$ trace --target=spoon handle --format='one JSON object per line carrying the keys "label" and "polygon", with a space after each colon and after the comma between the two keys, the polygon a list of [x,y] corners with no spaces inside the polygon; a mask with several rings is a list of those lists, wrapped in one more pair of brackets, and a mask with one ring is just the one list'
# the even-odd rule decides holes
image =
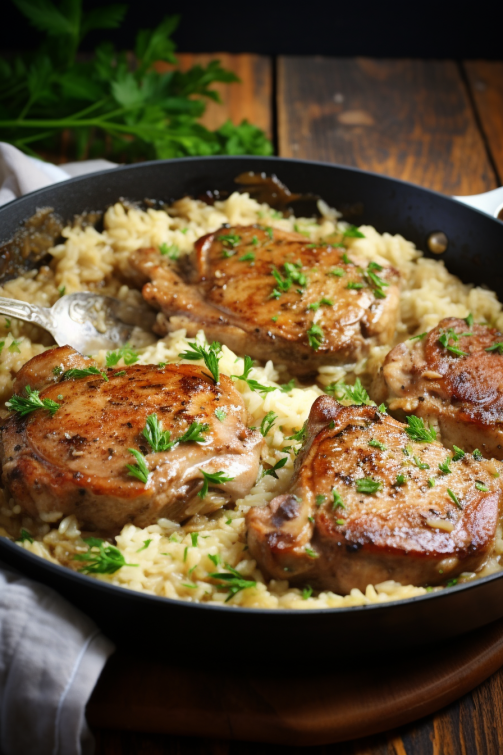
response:
{"label": "spoon handle", "polygon": [[2,297],[0,297],[0,314],[8,315],[27,322],[35,323],[48,331],[52,331],[53,324],[50,309],[30,304],[19,300]]}

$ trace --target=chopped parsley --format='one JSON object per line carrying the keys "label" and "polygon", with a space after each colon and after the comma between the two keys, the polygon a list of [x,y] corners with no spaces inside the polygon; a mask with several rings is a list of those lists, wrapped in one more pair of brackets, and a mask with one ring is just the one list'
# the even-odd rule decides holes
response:
{"label": "chopped parsley", "polygon": [[152,541],[152,539],[147,539],[143,541],[143,545],[136,551],[138,553],[144,550],[146,550]]}
{"label": "chopped parsley", "polygon": [[8,348],[11,353],[21,353],[19,347],[20,341],[14,339],[11,343]]}
{"label": "chopped parsley", "polygon": [[365,284],[361,282],[357,282],[351,281],[346,285],[346,289],[355,290],[359,290],[364,288]]}
{"label": "chopped parsley", "polygon": [[451,489],[447,488],[447,492],[452,501],[454,502],[459,509],[462,509],[463,507],[460,502],[458,498],[454,492]]}
{"label": "chopped parsley", "polygon": [[378,409],[380,413],[387,414],[387,408],[385,404],[383,403],[379,405]]}
{"label": "chopped parsley", "polygon": [[248,580],[243,577],[238,571],[226,563],[225,566],[229,573],[224,572],[218,573],[209,573],[209,575],[212,579],[217,580],[222,583],[219,587],[228,591],[229,594],[225,602],[227,602],[239,592],[244,589],[251,588],[256,586],[256,581]]}
{"label": "chopped parsley", "polygon": [[401,485],[405,484],[406,480],[405,475],[403,474],[399,474],[396,476],[395,485]]}
{"label": "chopped parsley", "polygon": [[462,449],[455,445],[453,445],[454,455],[452,461],[456,462],[457,461],[461,460],[465,455],[465,453]]}
{"label": "chopped parsley", "polygon": [[352,225],[351,225],[344,231],[343,236],[343,238],[365,238],[365,236],[356,226]]}
{"label": "chopped parsley", "polygon": [[438,467],[441,472],[445,474],[449,474],[453,471],[450,469],[450,465],[452,460],[450,457],[447,457],[445,461],[439,464]]}
{"label": "chopped parsley", "polygon": [[347,254],[348,253],[343,253],[342,256],[342,260],[344,264],[352,265],[354,264],[349,258]]}
{"label": "chopped parsley", "polygon": [[208,557],[217,568],[221,562],[221,557],[218,553],[214,555],[208,554]]}
{"label": "chopped parsley", "polygon": [[253,366],[253,359],[247,355],[244,358],[243,375],[231,375],[231,378],[245,381],[252,391],[265,394],[278,389],[274,386],[264,386],[257,381],[248,377]]}
{"label": "chopped parsley", "polygon": [[175,446],[181,443],[191,442],[204,443],[206,439],[201,433],[206,433],[210,429],[208,424],[201,424],[196,421],[191,423],[188,429],[178,439],[171,441],[170,437],[171,435],[169,430],[163,430],[155,412],[147,417],[145,427],[142,433],[154,452],[161,452],[170,450]]}
{"label": "chopped parsley", "polygon": [[429,478],[428,481],[428,486],[431,488],[435,487],[435,485],[436,483],[434,478]]}
{"label": "chopped parsley", "polygon": [[273,228],[269,226],[264,229],[266,233],[270,240],[273,240]]}
{"label": "chopped parsley", "polygon": [[303,588],[302,593],[302,600],[306,600],[310,598],[313,592],[313,588],[308,585]]}
{"label": "chopped parsley", "polygon": [[413,459],[416,466],[421,470],[430,469],[430,465],[427,463],[421,461],[418,456],[414,456]]}
{"label": "chopped parsley", "polygon": [[248,261],[252,263],[256,260],[255,255],[253,252],[249,252],[239,258],[240,259],[238,260],[243,262]]}
{"label": "chopped parsley", "polygon": [[430,424],[429,428],[425,427],[423,420],[420,418],[413,415],[411,416],[407,416],[406,419],[408,425],[405,429],[405,431],[411,439],[411,440],[419,442],[432,442],[436,440],[437,435],[435,430]]}
{"label": "chopped parsley", "polygon": [[379,481],[374,480],[370,478],[362,478],[356,480],[356,486],[358,493],[373,494],[379,491],[383,484]]}
{"label": "chopped parsley", "polygon": [[271,476],[278,480],[277,470],[283,467],[288,462],[288,458],[289,457],[285,456],[279,460],[274,466],[268,469],[263,471],[263,477],[267,476]]}
{"label": "chopped parsley", "polygon": [[139,566],[136,564],[130,564],[126,563],[124,556],[117,547],[99,538],[90,537],[92,538],[84,538],[84,542],[88,545],[88,549],[87,553],[74,555],[72,559],[82,562],[87,562],[78,570],[85,574],[113,574],[119,570],[122,566]]}
{"label": "chopped parsley", "polygon": [[336,490],[332,490],[333,499],[332,508],[334,510],[338,508],[346,509],[346,507],[343,501],[342,497]]}
{"label": "chopped parsley", "polygon": [[130,476],[133,476],[145,484],[147,484],[149,475],[149,470],[147,466],[145,458],[140,451],[131,448],[127,450],[136,457],[137,463],[133,465],[131,464],[126,465],[126,467]]}
{"label": "chopped parsley", "polygon": [[202,475],[204,480],[203,485],[201,489],[197,495],[201,498],[205,498],[208,493],[209,487],[209,483],[219,484],[232,481],[236,478],[226,475],[225,471],[220,471],[213,473],[208,473],[200,469]]}
{"label": "chopped parsley", "polygon": [[229,247],[233,248],[237,246],[241,239],[240,235],[234,234],[222,234],[216,237],[217,241],[222,241],[223,245]]}
{"label": "chopped parsley", "polygon": [[346,274],[344,270],[341,268],[337,268],[337,267],[327,273],[327,275],[331,275],[337,277],[342,277]]}
{"label": "chopped parsley", "polygon": [[479,449],[475,449],[472,454],[473,458],[477,461],[479,461],[483,460],[484,457],[483,456]]}
{"label": "chopped parsley", "polygon": [[168,258],[172,260],[176,260],[180,254],[180,250],[178,246],[174,243],[170,244],[162,243],[159,248],[160,252],[163,256],[168,256]]}
{"label": "chopped parsley", "polygon": [[499,342],[490,347],[485,349],[486,352],[490,352],[497,351],[500,355],[503,354],[503,342]]}
{"label": "chopped parsley", "polygon": [[271,321],[275,322],[276,323],[279,317],[278,315],[271,317]]}
{"label": "chopped parsley", "polygon": [[312,549],[308,547],[305,547],[304,549],[306,554],[311,558],[314,559],[319,558],[319,554],[318,554]]}
{"label": "chopped parsley", "polygon": [[300,430],[295,433],[291,436],[289,436],[285,439],[290,440],[294,440],[300,442],[304,442],[307,436],[307,419],[306,421]]}
{"label": "chopped parsley", "polygon": [[89,366],[91,367],[80,369],[82,368],[73,368],[65,372],[62,379],[78,379],[94,375],[100,375],[107,383],[109,379],[105,372],[101,372],[96,366]]}
{"label": "chopped parsley", "polygon": [[307,308],[309,310],[317,311],[321,306],[334,306],[334,302],[326,297],[322,297],[320,301],[309,304]]}
{"label": "chopped parsley", "polygon": [[327,496],[320,494],[318,496],[317,494],[315,501],[317,507],[321,506],[324,502]]}
{"label": "chopped parsley", "polygon": [[324,334],[322,328],[318,324],[313,322],[311,326],[307,331],[307,334],[310,347],[317,351],[320,347],[324,340]]}
{"label": "chopped parsley", "polygon": [[29,543],[33,543],[34,539],[30,533],[30,532],[23,528],[22,528],[20,532],[20,536],[21,537],[17,538],[16,542],[23,542],[28,541]]}
{"label": "chopped parsley", "polygon": [[11,327],[11,319],[9,318],[5,318],[5,328],[8,329]]}
{"label": "chopped parsley", "polygon": [[217,408],[214,413],[217,418],[220,422],[223,422],[226,418],[227,414],[226,413],[223,409],[219,408]]}
{"label": "chopped parsley", "polygon": [[290,392],[294,387],[295,389],[295,385],[296,381],[293,377],[290,381],[284,384],[280,385],[280,390],[285,393],[286,393]]}
{"label": "chopped parsley", "polygon": [[469,313],[469,314],[464,320],[468,327],[470,328],[473,326],[474,318],[472,313]]}
{"label": "chopped parsley", "polygon": [[60,297],[60,298],[64,296],[66,291],[66,286],[62,286],[58,288],[58,293]]}
{"label": "chopped parsley", "polygon": [[267,435],[274,425],[275,421],[279,416],[272,411],[269,411],[263,419],[260,426],[260,431],[263,437]]}
{"label": "chopped parsley", "polygon": [[203,360],[210,373],[215,383],[218,384],[219,380],[219,361],[222,347],[219,342],[214,341],[209,347],[202,346],[195,342],[188,342],[191,349],[183,352],[178,355],[182,358],[196,361]]}
{"label": "chopped parsley", "polygon": [[[451,353],[456,356],[468,356],[468,354],[460,349],[456,346],[451,344],[451,341],[455,342],[459,342],[459,337],[452,327],[447,330],[439,335],[438,342]],[[471,333],[463,333],[462,336],[467,336],[472,335]]]}
{"label": "chopped parsley", "polygon": [[371,439],[368,443],[369,446],[377,448],[382,451],[386,450],[386,445],[377,440],[373,439]]}
{"label": "chopped parsley", "polygon": [[191,534],[190,532],[191,542],[191,543],[193,547],[197,547],[199,534],[198,532],[192,532]]}
{"label": "chopped parsley", "polygon": [[52,373],[56,376],[58,376],[62,374],[63,370],[61,366],[56,366],[52,369]]}
{"label": "chopped parsley", "polygon": [[408,340],[420,340],[424,339],[427,335],[427,332],[423,332],[423,333],[415,335],[409,338]]}
{"label": "chopped parsley", "polygon": [[6,402],[5,406],[11,411],[15,411],[23,417],[38,409],[43,409],[49,412],[51,418],[61,406],[57,402],[47,398],[41,399],[39,395],[39,391],[33,390],[29,386],[25,386],[25,392],[26,396],[13,395],[10,400]]}
{"label": "chopped parsley", "polygon": [[374,270],[382,271],[383,267],[374,262],[370,262],[364,274],[365,277],[370,286],[373,290],[374,296],[377,298],[384,299],[386,295],[385,294],[383,288],[389,286],[390,284],[375,273]]}
{"label": "chopped parsley", "polygon": [[477,480],[475,483],[475,485],[476,489],[482,492],[488,492],[489,488],[481,481]]}
{"label": "chopped parsley", "polygon": [[107,352],[106,357],[106,367],[115,367],[122,358],[126,367],[135,364],[139,359],[139,354],[127,344],[118,350]]}
{"label": "chopped parsley", "polygon": [[343,380],[336,383],[332,383],[325,388],[325,392],[341,400],[350,401],[354,405],[374,405],[365,389],[362,385],[360,379],[356,378],[354,385],[346,385]]}
{"label": "chopped parsley", "polygon": [[123,371],[119,371],[113,374],[113,377],[118,377],[123,376],[127,374],[125,370],[121,370]]}

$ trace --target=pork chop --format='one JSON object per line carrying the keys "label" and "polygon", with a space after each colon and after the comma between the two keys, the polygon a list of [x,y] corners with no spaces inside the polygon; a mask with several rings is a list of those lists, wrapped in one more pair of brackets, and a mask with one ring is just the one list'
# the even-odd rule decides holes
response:
{"label": "pork chop", "polygon": [[131,264],[143,281],[150,280],[142,287],[145,300],[164,314],[158,318],[157,329],[161,334],[184,326],[191,337],[202,327],[208,339],[222,342],[238,353],[265,360],[270,358],[289,367],[293,374],[310,374],[323,364],[354,363],[366,355],[371,346],[391,342],[394,333],[399,304],[398,271],[350,254],[340,245],[314,244],[299,234],[253,226],[224,227],[197,240],[193,257],[174,266],[153,249],[141,249],[132,256]]}
{"label": "pork chop", "polygon": [[[10,406],[17,408],[2,425],[0,451],[4,486],[26,514],[52,522],[74,513],[84,529],[116,535],[127,522],[143,528],[164,517],[178,522],[197,512],[206,513],[245,495],[255,483],[263,440],[260,433],[246,428],[247,413],[242,398],[228,377],[221,375],[218,384],[200,367],[192,365],[136,365],[99,372],[93,363],[66,346],[45,352],[26,364],[18,374],[16,387],[27,385],[26,378],[38,374],[47,376],[47,385],[34,400],[43,404],[24,416],[20,407],[32,400],[24,393],[21,399],[11,399]],[[129,449],[140,453],[139,459]],[[84,371],[67,373],[67,369]]]}
{"label": "pork chop", "polygon": [[446,318],[434,329],[420,338],[416,337],[397,346],[387,355],[374,387],[373,397],[378,401],[386,401],[391,412],[398,417],[413,413],[438,427],[442,441],[448,447],[459,446],[472,453],[477,448],[486,456],[503,459],[503,334],[492,328],[471,323],[469,327],[464,319]]}
{"label": "pork chop", "polygon": [[465,571],[475,571],[482,566],[493,549],[502,496],[500,482],[495,476],[502,471],[503,465],[496,461],[478,461],[468,454],[454,456],[438,442],[421,442],[414,439],[420,436],[431,439],[430,431],[421,424],[410,428],[371,406],[344,407],[325,395],[314,402],[308,422],[306,441],[298,457],[289,492],[275,498],[265,507],[253,507],[247,514],[249,552],[269,577],[331,590],[343,594],[391,579],[403,584],[436,585]]}

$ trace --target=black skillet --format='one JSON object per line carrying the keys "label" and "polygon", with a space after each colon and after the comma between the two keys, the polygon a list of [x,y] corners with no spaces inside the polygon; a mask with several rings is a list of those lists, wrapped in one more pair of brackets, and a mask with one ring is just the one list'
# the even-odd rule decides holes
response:
{"label": "black skillet", "polygon": [[[268,658],[273,664],[291,658],[294,651],[306,658],[318,654],[326,658],[401,648],[436,641],[467,632],[503,616],[503,572],[436,593],[393,603],[349,608],[301,611],[289,610],[261,610],[188,603],[138,593],[103,583],[32,555],[6,539],[0,537],[0,558],[30,577],[50,586],[94,618],[108,636],[122,645],[155,649],[170,648],[194,648],[195,654],[203,653],[202,647],[223,647],[228,661],[233,657],[231,650],[236,644],[249,646],[254,658]],[[141,202],[148,198],[167,201],[187,195],[200,196],[211,190],[225,193],[236,189],[235,177],[246,171],[273,173],[293,192],[321,196],[330,206],[347,209],[349,219],[356,224],[371,224],[380,232],[400,233],[428,254],[428,240],[432,233],[444,232],[449,243],[442,257],[449,270],[466,282],[486,285],[503,297],[503,223],[450,198],[407,183],[346,167],[276,158],[216,157],[145,163],[70,180],[32,193],[0,208],[0,244],[11,238],[21,223],[33,215],[38,208],[51,206],[66,221],[85,211],[100,211],[121,198]]]}

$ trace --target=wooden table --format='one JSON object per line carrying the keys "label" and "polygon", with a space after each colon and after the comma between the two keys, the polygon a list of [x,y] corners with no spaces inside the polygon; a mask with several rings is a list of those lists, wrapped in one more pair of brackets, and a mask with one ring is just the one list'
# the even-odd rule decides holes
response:
{"label": "wooden table", "polygon": [[[355,166],[411,181],[447,194],[473,194],[487,191],[503,184],[503,62],[346,59],[315,57],[282,57],[276,60],[254,55],[180,55],[184,67],[216,57],[241,77],[242,85],[219,85],[223,105],[210,104],[204,119],[208,126],[217,127],[229,117],[235,122],[245,118],[262,127],[270,135],[279,156],[314,159]],[[328,755],[494,755],[503,753],[503,668],[470,694],[436,714],[389,733],[347,743],[305,749],[270,745],[154,735],[96,729],[97,755],[221,755],[271,755],[280,752]]]}

